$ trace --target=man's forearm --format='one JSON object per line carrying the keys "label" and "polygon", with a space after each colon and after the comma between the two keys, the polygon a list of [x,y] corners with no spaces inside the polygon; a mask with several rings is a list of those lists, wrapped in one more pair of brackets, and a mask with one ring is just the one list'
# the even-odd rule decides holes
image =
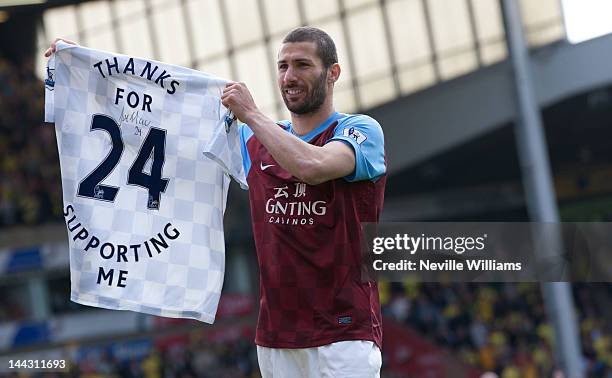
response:
{"label": "man's forearm", "polygon": [[315,146],[305,142],[278,126],[274,122],[259,111],[244,83],[228,83],[224,89],[222,97],[222,104],[233,111],[238,118],[249,126],[257,138],[266,148],[278,164],[287,171],[309,185],[316,185],[323,182],[348,175],[355,169],[355,155],[352,148],[339,141],[333,141],[322,146]]}

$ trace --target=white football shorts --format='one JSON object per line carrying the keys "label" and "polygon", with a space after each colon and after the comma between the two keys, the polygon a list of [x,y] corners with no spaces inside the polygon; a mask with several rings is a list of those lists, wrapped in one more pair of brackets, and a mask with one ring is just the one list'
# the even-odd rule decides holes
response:
{"label": "white football shorts", "polygon": [[344,377],[359,378],[379,378],[382,361],[381,350],[371,341],[356,340],[354,341],[342,341],[318,347],[293,349],[272,348],[257,346],[258,361],[263,378],[340,378]]}

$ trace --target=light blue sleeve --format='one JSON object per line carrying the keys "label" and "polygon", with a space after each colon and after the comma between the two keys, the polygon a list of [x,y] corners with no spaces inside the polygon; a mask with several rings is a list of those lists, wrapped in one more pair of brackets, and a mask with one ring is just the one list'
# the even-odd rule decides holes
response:
{"label": "light blue sleeve", "polygon": [[242,161],[246,178],[247,178],[251,167],[251,161],[246,144],[247,144],[248,140],[253,136],[253,132],[245,123],[240,123],[239,128],[241,148]]}
{"label": "light blue sleeve", "polygon": [[349,182],[368,180],[374,181],[386,172],[384,141],[384,135],[381,127],[377,121],[366,115],[350,115],[340,120],[334,131],[334,135],[328,142],[334,140],[340,140],[350,145],[354,150],[356,163],[354,172],[344,177]]}

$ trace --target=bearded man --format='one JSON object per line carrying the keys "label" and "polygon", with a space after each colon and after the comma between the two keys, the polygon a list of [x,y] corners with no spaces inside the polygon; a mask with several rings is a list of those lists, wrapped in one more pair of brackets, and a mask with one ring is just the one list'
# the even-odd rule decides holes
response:
{"label": "bearded man", "polygon": [[256,335],[258,358],[263,377],[378,377],[381,365],[382,326],[377,285],[375,281],[362,277],[362,222],[378,222],[383,205],[386,170],[383,131],[372,117],[335,112],[333,104],[333,90],[341,71],[334,42],[325,31],[310,27],[300,27],[290,32],[282,41],[277,62],[277,83],[292,120],[275,122],[260,112],[244,83],[227,83],[221,101],[244,123],[241,127],[242,157],[248,184],[253,229],[260,271],[260,307]]}

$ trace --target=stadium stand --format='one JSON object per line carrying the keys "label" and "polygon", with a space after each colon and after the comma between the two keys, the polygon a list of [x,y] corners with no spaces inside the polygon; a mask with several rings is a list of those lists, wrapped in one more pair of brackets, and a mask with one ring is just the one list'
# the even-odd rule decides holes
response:
{"label": "stadium stand", "polygon": [[[545,313],[540,291],[536,284],[528,283],[471,284],[461,283],[445,284],[409,282],[403,284],[395,283],[381,285],[383,309],[385,315],[419,331],[421,335],[449,348],[466,362],[483,370],[495,372],[502,378],[526,377],[531,378],[548,376],[555,367],[555,359],[552,352],[553,332]],[[608,377],[612,370],[611,328],[606,315],[610,313],[608,305],[612,295],[605,284],[574,284],[573,289],[578,311],[582,345],[588,377]]]}
{"label": "stadium stand", "polygon": [[[69,277],[67,269],[67,250],[45,245],[18,249],[10,245],[0,251],[0,356],[49,356],[67,359],[71,363],[69,377],[260,377],[253,338],[256,292],[247,293],[248,298],[229,296],[228,313],[213,327],[149,317],[108,313],[69,302]],[[549,377],[558,372],[559,362],[553,352],[553,331],[537,284],[525,283],[474,284],[462,283],[447,284],[410,282],[391,283],[382,281],[379,286],[385,320],[385,344],[383,350],[383,377],[421,377],[428,371],[436,376],[479,377],[485,372],[492,372],[502,378],[524,378]],[[0,231],[10,235],[15,228],[26,228],[35,234],[46,224],[61,225],[61,190],[59,166],[53,125],[43,124],[43,85],[36,75],[32,58],[27,56],[19,63],[0,57],[0,219]],[[572,284],[579,324],[580,336],[587,377],[612,378],[612,292],[608,283],[596,284]],[[565,208],[566,218],[585,220],[610,221],[612,212],[610,208],[610,165],[603,165],[581,176],[584,185],[576,187],[573,173],[556,185],[561,199],[583,196],[593,203],[585,210],[584,203]],[[230,200],[240,211],[229,209],[226,218],[229,246],[252,251],[244,197],[230,193]],[[48,296],[49,311],[41,318],[32,307],[30,290],[35,279],[41,279]],[[13,377],[64,377],[62,373],[31,374],[15,373]],[[63,252],[66,259],[59,261],[47,259]],[[405,187],[397,185],[394,191],[402,191]],[[563,111],[573,106],[562,104]],[[589,214],[581,219],[577,214]]]}
{"label": "stadium stand", "polygon": [[[381,295],[384,315],[413,330],[440,348],[447,348],[463,362],[481,371],[493,371],[502,378],[535,377],[546,376],[557,367],[552,350],[552,328],[546,317],[540,292],[535,284],[440,284],[410,282],[403,284],[381,283]],[[61,216],[60,174],[53,127],[40,122],[43,102],[40,80],[34,75],[31,62],[18,67],[8,61],[0,59],[0,78],[5,84],[0,93],[0,147],[4,152],[0,164],[2,177],[9,177],[0,183],[0,225],[4,228],[15,226],[31,226],[58,221]],[[72,354],[74,363],[71,370],[73,376],[96,377],[108,376],[133,377],[255,377],[259,376],[254,345],[249,337],[211,342],[198,332],[166,338],[153,336],[143,339],[83,345],[73,341],[62,353]],[[611,302],[612,295],[605,285],[575,284],[573,288],[579,311],[582,347],[589,377],[609,377],[612,372],[612,331],[606,316],[612,310],[601,305]],[[24,300],[24,285],[0,285],[0,322],[28,322],[28,305]],[[52,291],[52,312],[56,314],[82,307],[68,304],[68,285],[61,285],[64,289]],[[399,376],[395,369],[384,366],[383,376]],[[385,360],[398,349],[385,350]],[[238,220],[233,220],[233,230],[240,229]],[[68,276],[55,280],[67,284]]]}
{"label": "stadium stand", "polygon": [[20,67],[0,57],[0,79],[3,84],[0,93],[0,148],[3,152],[0,161],[0,177],[5,178],[0,181],[0,227],[19,225],[34,225],[59,220],[61,213],[61,189],[59,167],[54,129],[40,121],[44,106],[44,101],[40,79],[35,76],[32,60],[26,60]]}

